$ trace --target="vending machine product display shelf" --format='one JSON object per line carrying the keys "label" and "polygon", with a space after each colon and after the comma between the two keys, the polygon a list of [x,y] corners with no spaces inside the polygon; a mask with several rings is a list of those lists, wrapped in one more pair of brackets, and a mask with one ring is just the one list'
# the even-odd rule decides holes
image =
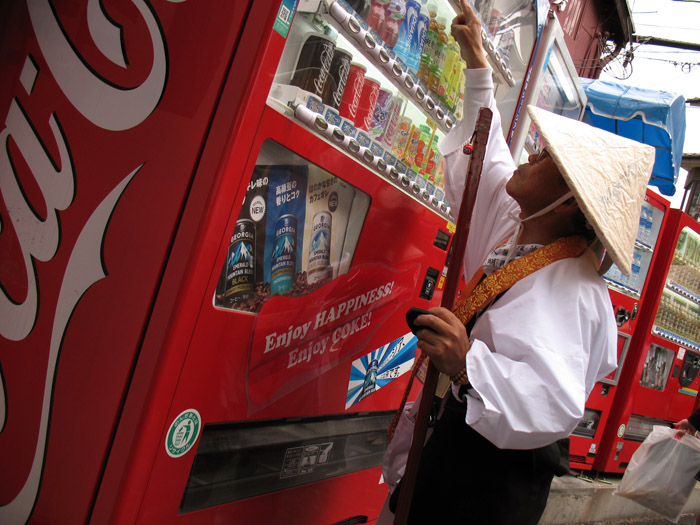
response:
{"label": "vending machine product display shelf", "polygon": [[681,285],[670,280],[666,282],[666,288],[687,299],[699,305],[700,305],[700,297],[696,294],[690,291]]}
{"label": "vending machine product display shelf", "polygon": [[[502,80],[511,88],[515,85],[515,80],[513,75],[504,58],[498,50],[493,38],[489,34],[482,19],[482,25],[481,34],[483,45],[490,63],[495,74],[499,75]],[[461,8],[460,4],[458,0],[448,0],[456,12],[460,12]],[[472,1],[467,0],[474,11],[478,13]]]}
{"label": "vending machine product display shelf", "polygon": [[[389,164],[381,154],[374,150],[375,142],[363,145],[355,138],[343,131],[342,127],[328,122],[324,115],[303,104],[290,104],[293,115],[298,121],[342,150],[354,157],[368,168],[434,211],[453,224],[455,221],[450,207],[444,199],[444,192],[409,169],[397,162],[397,165]],[[312,106],[314,98],[310,96]]]}
{"label": "vending machine product display shelf", "polygon": [[674,333],[664,329],[657,326],[654,326],[652,330],[653,334],[672,342],[687,349],[700,353],[700,347],[697,343],[693,342],[681,337]]}
{"label": "vending machine product display shelf", "polygon": [[639,290],[635,289],[631,287],[610,279],[604,276],[604,279],[609,288],[616,290],[626,295],[636,298],[640,298]]}
{"label": "vending machine product display shelf", "polygon": [[389,47],[385,45],[377,35],[357,13],[347,4],[342,0],[326,0],[325,8],[329,11],[331,25],[348,38],[363,55],[368,60],[379,69],[392,84],[418,108],[437,124],[443,132],[448,132],[456,124],[456,117],[441,103],[433,96],[425,84],[419,80],[415,73],[401,62]]}

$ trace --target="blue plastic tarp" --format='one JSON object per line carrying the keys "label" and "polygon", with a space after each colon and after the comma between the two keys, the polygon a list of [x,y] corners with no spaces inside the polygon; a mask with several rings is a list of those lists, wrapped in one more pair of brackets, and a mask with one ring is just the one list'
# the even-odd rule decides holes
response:
{"label": "blue plastic tarp", "polygon": [[662,194],[669,196],[674,195],[682,158],[685,133],[685,98],[679,94],[618,84],[606,81],[580,78],[588,100],[583,120],[596,127],[656,147],[656,160],[649,184],[657,186]]}

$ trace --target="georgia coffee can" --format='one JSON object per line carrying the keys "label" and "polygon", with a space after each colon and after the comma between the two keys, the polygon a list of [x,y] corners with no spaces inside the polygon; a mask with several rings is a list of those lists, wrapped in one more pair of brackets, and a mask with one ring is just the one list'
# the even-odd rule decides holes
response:
{"label": "georgia coffee can", "polygon": [[345,87],[338,110],[341,117],[348,119],[354,123],[357,110],[358,109],[362,92],[366,70],[364,66],[358,63],[351,63]]}
{"label": "georgia coffee can", "polygon": [[295,216],[290,214],[286,214],[279,217],[276,223],[271,264],[271,293],[281,294],[290,290],[294,282],[296,271],[297,227],[297,220]]}
{"label": "georgia coffee can", "polygon": [[313,217],[311,233],[311,241],[309,245],[309,253],[307,271],[307,283],[312,284],[317,282],[328,276],[330,268],[331,234],[332,228],[332,216],[330,212],[326,211],[319,211]]}
{"label": "georgia coffee can", "polygon": [[336,47],[334,51],[333,58],[330,67],[329,74],[324,87],[323,97],[322,97],[324,104],[337,110],[339,108],[345,88],[350,69],[352,59],[352,55],[345,50]]}
{"label": "georgia coffee can", "polygon": [[225,284],[225,293],[224,304],[230,306],[235,300],[246,301],[251,298],[255,288],[255,248],[256,244],[255,233],[255,223],[249,219],[239,219],[236,224],[227,255]]}
{"label": "georgia coffee can", "polygon": [[363,130],[368,131],[370,127],[378,97],[379,97],[380,85],[378,81],[369,77],[365,77],[359,103],[354,122],[356,127]]}
{"label": "georgia coffee can", "polygon": [[321,33],[313,32],[307,34],[306,38],[300,49],[294,73],[290,83],[306,91],[322,97],[325,84],[329,75],[335,49],[335,43],[332,38]]}

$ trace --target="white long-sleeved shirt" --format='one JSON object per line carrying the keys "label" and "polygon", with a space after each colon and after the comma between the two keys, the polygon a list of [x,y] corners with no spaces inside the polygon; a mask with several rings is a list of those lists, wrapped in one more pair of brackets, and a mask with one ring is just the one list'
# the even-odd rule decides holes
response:
{"label": "white long-sleeved shirt", "polygon": [[[531,449],[547,445],[570,434],[583,415],[586,400],[596,382],[615,369],[617,360],[616,344],[617,330],[608,290],[597,270],[593,254],[588,250],[580,257],[557,261],[520,280],[478,319],[471,332],[471,347],[466,357],[467,374],[473,388],[468,397],[466,422],[500,448]],[[479,108],[486,106],[493,110],[493,118],[464,260],[466,276],[470,278],[484,262],[490,252],[510,236],[516,225],[507,213],[519,214],[518,204],[505,193],[505,184],[514,171],[515,166],[502,133],[500,119],[494,100],[490,69],[468,69],[466,73],[464,118],[449,134],[441,146],[446,172],[446,195],[454,211],[459,209],[469,158],[462,153],[463,145],[471,139]]]}

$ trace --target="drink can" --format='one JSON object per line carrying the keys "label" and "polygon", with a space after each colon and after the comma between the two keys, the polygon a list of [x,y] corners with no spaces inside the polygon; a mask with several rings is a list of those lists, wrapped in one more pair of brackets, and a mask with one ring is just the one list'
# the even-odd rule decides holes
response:
{"label": "drink can", "polygon": [[255,248],[256,244],[255,231],[255,223],[249,219],[239,219],[236,224],[227,255],[226,268],[224,305],[231,306],[235,300],[246,301],[252,297],[255,287]]}
{"label": "drink can", "polygon": [[400,115],[403,105],[403,100],[398,96],[393,96],[391,102],[389,113],[384,130],[377,138],[387,150],[391,150],[398,128]]}
{"label": "drink can", "polygon": [[400,159],[404,157],[405,151],[409,141],[412,125],[412,121],[409,117],[401,116],[398,120],[397,130],[391,150],[393,155],[394,155]]}
{"label": "drink can", "polygon": [[290,290],[295,280],[296,268],[297,228],[297,220],[295,216],[290,214],[279,216],[275,226],[275,234],[271,264],[271,293],[281,294]]}
{"label": "drink can", "polygon": [[366,68],[362,65],[358,63],[351,63],[346,81],[346,85],[342,96],[340,105],[338,109],[341,116],[351,121],[355,122],[356,113],[359,105],[365,78]]}
{"label": "drink can", "polygon": [[306,35],[305,40],[301,47],[293,76],[291,80],[291,84],[316,95],[322,97],[325,84],[329,74],[335,48],[335,43],[332,38],[322,33],[312,32]]}
{"label": "drink can", "polygon": [[330,262],[332,219],[331,213],[327,211],[319,211],[313,217],[311,233],[311,241],[309,245],[309,254],[307,270],[307,280],[308,284],[313,284],[320,281],[330,275]]}
{"label": "drink can", "polygon": [[328,106],[338,109],[340,105],[350,69],[352,59],[352,55],[345,50],[335,47],[332,61],[330,65],[329,74],[325,84],[322,98],[324,103]]}
{"label": "drink can", "polygon": [[370,124],[369,131],[370,136],[375,139],[384,134],[391,107],[392,94],[388,89],[380,88]]}
{"label": "drink can", "polygon": [[365,77],[360,98],[359,104],[354,120],[356,128],[368,131],[371,124],[375,106],[379,95],[380,85],[378,81],[369,77]]}
{"label": "drink can", "polygon": [[361,393],[360,399],[363,399],[372,393],[376,390],[377,377],[378,373],[379,364],[377,359],[373,359],[370,365],[367,370]]}

